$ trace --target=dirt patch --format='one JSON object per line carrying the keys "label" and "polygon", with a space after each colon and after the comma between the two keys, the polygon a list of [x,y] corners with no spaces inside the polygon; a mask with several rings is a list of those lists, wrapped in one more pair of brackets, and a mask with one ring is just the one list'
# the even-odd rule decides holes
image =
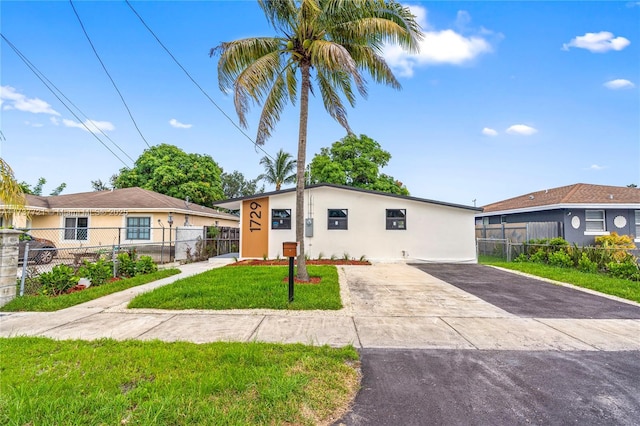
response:
{"label": "dirt patch", "polygon": [[[297,284],[319,284],[321,281],[321,277],[309,277],[309,281],[303,281],[298,279],[294,277],[294,283]],[[290,278],[287,277],[283,278],[282,282],[287,283],[288,283]]]}
{"label": "dirt patch", "polygon": [[[226,266],[288,266],[288,259],[263,260],[257,259],[248,259],[235,262]],[[349,260],[341,259],[329,259],[311,260],[312,259],[306,261],[306,265],[336,265],[334,266],[343,265],[371,265],[370,261],[362,260],[357,260],[353,259]]]}

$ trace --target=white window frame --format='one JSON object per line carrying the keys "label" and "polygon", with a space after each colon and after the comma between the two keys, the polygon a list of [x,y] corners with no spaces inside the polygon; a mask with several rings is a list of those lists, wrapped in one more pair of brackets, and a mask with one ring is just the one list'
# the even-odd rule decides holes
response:
{"label": "white window frame", "polygon": [[[585,210],[585,230],[584,235],[593,235],[598,236],[603,235],[607,235],[611,234],[606,230],[606,215],[605,210],[600,209],[596,210]],[[590,212],[593,213],[598,212],[596,213],[601,213],[601,218],[594,219],[588,217]],[[589,229],[589,224],[600,223],[601,225],[600,229]]]}
{"label": "white window frame", "polygon": [[640,242],[640,210],[635,210],[635,237],[634,241],[636,242]]}
{"label": "white window frame", "polygon": [[[62,239],[65,241],[89,241],[89,216],[65,216],[63,219],[63,232]],[[86,221],[86,227],[78,227],[78,220],[85,219]],[[78,238],[78,232],[82,228],[84,231],[84,238]],[[74,219],[74,226],[67,226],[67,221],[70,219]],[[73,232],[73,238],[67,238],[68,232]]]}
{"label": "white window frame", "polygon": [[[127,216],[125,219],[125,239],[128,241],[151,241],[151,216]],[[129,226],[129,219],[148,219],[149,223],[149,226]],[[139,236],[142,231],[146,230],[147,232],[148,238],[130,238],[130,230]]]}

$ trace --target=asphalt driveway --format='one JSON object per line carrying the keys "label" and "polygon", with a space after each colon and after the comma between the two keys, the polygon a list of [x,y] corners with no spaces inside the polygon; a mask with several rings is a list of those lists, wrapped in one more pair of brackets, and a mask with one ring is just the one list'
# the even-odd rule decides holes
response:
{"label": "asphalt driveway", "polygon": [[[436,278],[454,287],[461,294],[447,293],[435,283],[418,291],[406,287],[402,280],[390,280],[404,291],[413,290],[413,296],[423,300],[446,294],[449,299],[465,300],[473,296],[489,306],[481,306],[469,299],[455,311],[448,309],[444,315],[463,315],[459,317],[441,317],[445,322],[481,350],[370,348],[360,348],[363,376],[362,387],[350,412],[334,425],[523,425],[533,424],[556,425],[636,425],[640,423],[640,350],[613,350],[616,336],[606,333],[600,336],[600,346],[589,340],[598,334],[598,328],[611,324],[627,331],[637,329],[640,307],[592,294],[480,265],[418,264],[412,266],[426,273],[429,280]],[[536,350],[527,350],[524,344],[516,350],[493,350],[520,333],[519,340],[533,339],[540,324],[604,350],[559,350],[553,346],[531,345]],[[480,344],[465,329],[463,316],[472,311],[478,334],[495,334],[494,346]],[[374,296],[369,306],[376,311],[380,299],[364,278],[351,288],[357,291],[353,298]],[[422,304],[412,314],[434,312],[433,306]],[[486,319],[480,316],[500,315],[489,308],[504,312],[506,316]],[[637,343],[637,334],[632,331],[624,338]],[[550,341],[558,337],[543,333],[541,340]],[[577,332],[580,323],[586,326],[584,333]],[[395,296],[394,290],[389,290],[385,297]],[[525,320],[520,329],[512,326]],[[450,308],[449,303],[439,303],[443,308]],[[405,312],[411,312],[410,306],[403,306]]]}
{"label": "asphalt driveway", "polygon": [[413,266],[425,272],[512,314],[522,317],[535,318],[609,319],[640,319],[640,307],[584,292],[572,288],[559,286],[554,284],[486,266],[473,264],[413,264]]}
{"label": "asphalt driveway", "polygon": [[500,351],[410,350],[362,349],[362,388],[356,398],[354,408],[335,425],[364,425],[529,425],[637,425],[640,420],[640,351],[614,352]]}

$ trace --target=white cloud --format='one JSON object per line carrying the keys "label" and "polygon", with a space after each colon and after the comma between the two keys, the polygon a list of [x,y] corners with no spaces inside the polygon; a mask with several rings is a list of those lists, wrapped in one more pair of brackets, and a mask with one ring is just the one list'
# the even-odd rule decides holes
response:
{"label": "white cloud", "polygon": [[606,168],[605,166],[602,166],[595,164],[592,165],[586,169],[591,170],[597,171],[602,170]]}
{"label": "white cloud", "polygon": [[562,50],[569,50],[570,47],[581,48],[586,49],[594,53],[604,53],[613,50],[620,51],[629,45],[630,41],[624,37],[619,36],[614,38],[614,35],[610,32],[602,31],[598,33],[587,33],[583,36],[578,36],[562,46]]}
{"label": "white cloud", "polygon": [[2,109],[7,110],[15,109],[21,111],[35,113],[41,113],[59,116],[60,114],[52,108],[50,104],[38,98],[28,98],[23,94],[17,92],[16,89],[10,86],[0,86],[0,97],[2,100]]}
{"label": "white cloud", "polygon": [[33,123],[28,121],[24,121],[25,125],[32,127],[39,128],[45,126],[41,123]]}
{"label": "white cloud", "polygon": [[96,133],[103,131],[111,131],[115,129],[115,126],[110,122],[104,121],[86,120],[82,123],[67,119],[62,119],[62,123],[67,127],[78,128],[88,131],[90,131],[86,129],[89,128],[91,132]]}
{"label": "white cloud", "polygon": [[57,126],[59,126],[60,122],[56,117],[50,117],[50,119],[51,123]]}
{"label": "white cloud", "polygon": [[482,134],[488,136],[494,136],[498,135],[498,132],[495,130],[494,129],[485,127],[485,128],[482,129]]}
{"label": "white cloud", "polygon": [[614,90],[623,89],[627,89],[635,87],[635,86],[631,81],[624,79],[614,79],[603,84],[605,87]]}
{"label": "white cloud", "polygon": [[[494,34],[483,28],[479,34],[466,36],[451,29],[437,30],[431,28],[426,19],[427,13],[425,8],[418,6],[410,6],[411,11],[417,17],[417,21],[424,30],[424,37],[419,43],[419,53],[409,53],[405,51],[398,45],[386,45],[383,50],[383,56],[389,65],[401,76],[409,77],[413,75],[413,69],[417,66],[442,65],[463,65],[471,62],[481,55],[493,51],[492,45],[483,35]],[[459,27],[466,27],[471,20],[470,15],[465,11],[459,11],[457,17],[455,25]]]}
{"label": "white cloud", "polygon": [[529,136],[534,134],[537,133],[537,129],[534,128],[523,124],[517,124],[510,126],[506,131],[507,133],[512,134],[522,135]]}
{"label": "white cloud", "polygon": [[192,127],[192,124],[184,124],[180,122],[175,119],[168,120],[170,125],[175,128],[180,128],[187,129]]}

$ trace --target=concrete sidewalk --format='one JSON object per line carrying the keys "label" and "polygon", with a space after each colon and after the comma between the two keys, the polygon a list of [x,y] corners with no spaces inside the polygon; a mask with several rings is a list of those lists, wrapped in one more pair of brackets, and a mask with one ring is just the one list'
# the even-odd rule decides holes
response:
{"label": "concrete sidewalk", "polygon": [[57,339],[96,339],[100,338],[203,342],[224,341],[255,341],[340,346],[351,344],[358,348],[462,349],[502,350],[607,351],[640,350],[640,319],[521,318],[413,267],[402,264],[378,264],[371,266],[338,266],[344,308],[338,311],[283,311],[279,310],[175,311],[126,308],[127,303],[136,295],[173,282],[178,279],[224,265],[229,259],[214,263],[205,262],[183,265],[178,275],[127,290],[57,312],[45,313],[0,313],[0,336],[45,336]]}

